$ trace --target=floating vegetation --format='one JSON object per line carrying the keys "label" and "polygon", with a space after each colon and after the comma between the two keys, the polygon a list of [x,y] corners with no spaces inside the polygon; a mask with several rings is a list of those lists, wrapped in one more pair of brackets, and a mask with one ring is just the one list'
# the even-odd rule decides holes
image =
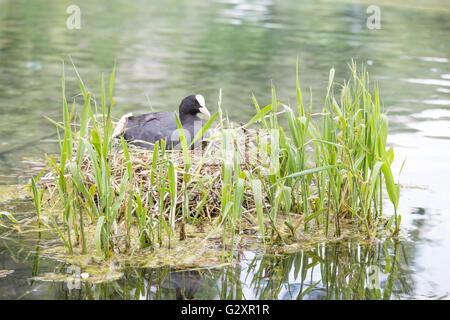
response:
{"label": "floating vegetation", "polygon": [[32,280],[47,281],[61,281],[67,283],[72,283],[72,285],[76,286],[82,282],[87,282],[93,284],[99,283],[103,283],[120,279],[123,275],[123,273],[115,271],[108,270],[107,272],[99,273],[97,269],[96,272],[100,274],[91,274],[87,272],[84,272],[80,274],[50,273],[46,273],[42,275],[33,277]]}
{"label": "floating vegetation", "polygon": [[31,194],[29,188],[29,186],[23,185],[0,185],[0,205],[12,200],[16,201],[21,200],[28,200],[32,199]]}
{"label": "floating vegetation", "polygon": [[14,270],[0,270],[0,278],[6,277],[8,275],[14,273]]}
{"label": "floating vegetation", "polygon": [[[101,101],[97,102],[86,88],[74,65],[84,103],[80,116],[75,112],[76,102],[70,109],[66,99],[64,71],[62,77],[63,123],[50,120],[57,126],[60,149],[60,157],[47,156],[44,170],[31,183],[39,225],[51,227],[57,232],[69,255],[89,256],[92,252],[106,260],[126,255],[151,267],[148,257],[160,263],[156,256],[164,256],[169,265],[176,264],[182,251],[193,253],[182,265],[211,265],[219,261],[198,258],[199,246],[211,255],[233,262],[233,252],[240,246],[255,242],[264,249],[289,250],[305,244],[353,238],[372,241],[383,236],[399,234],[401,217],[398,213],[399,189],[391,171],[394,151],[386,146],[388,123],[381,104],[377,86],[371,86],[365,69],[358,73],[354,64],[350,68],[353,77],[341,86],[339,94],[335,94],[334,69],[330,71],[323,111],[312,114],[312,103],[305,107],[298,77],[296,89],[297,101],[296,110],[277,101],[276,92],[272,87],[272,103],[262,108],[253,96],[256,114],[247,124],[237,126],[229,122],[222,112],[220,93],[218,109],[191,143],[196,142],[207,129],[211,133],[200,149],[191,150],[180,127],[181,150],[166,150],[165,142],[156,143],[153,152],[126,144],[125,140],[113,137],[114,125],[112,118],[114,69],[107,88],[102,78]],[[384,189],[395,210],[390,218],[383,215]]]}
{"label": "floating vegetation", "polygon": [[[73,299],[165,299],[224,299],[241,300],[266,299],[354,299],[359,300],[402,299],[404,294],[411,294],[414,290],[414,283],[408,270],[408,260],[405,253],[409,248],[400,242],[387,238],[385,242],[362,244],[357,241],[341,241],[333,243],[317,244],[293,254],[261,254],[251,255],[247,250],[236,255],[241,264],[221,266],[217,268],[206,268],[185,270],[168,266],[157,268],[145,268],[125,267],[121,269],[123,276],[119,280],[107,276],[106,270],[112,269],[112,275],[116,274],[114,265],[110,266],[106,260],[97,262],[103,264],[103,281],[93,283],[87,279],[101,278],[99,273],[92,274],[82,268],[78,269],[71,265],[65,264],[55,272],[33,278],[41,280],[58,280],[47,284],[59,295]],[[70,287],[79,289],[70,291]]]}

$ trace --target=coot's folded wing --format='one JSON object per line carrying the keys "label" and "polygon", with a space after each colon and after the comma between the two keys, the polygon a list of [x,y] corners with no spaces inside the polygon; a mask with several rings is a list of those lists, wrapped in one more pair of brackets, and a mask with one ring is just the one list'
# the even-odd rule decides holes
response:
{"label": "coot's folded wing", "polygon": [[124,135],[124,138],[129,141],[136,141],[134,144],[146,148],[153,149],[153,147],[147,143],[142,143],[137,141],[142,141],[154,143],[160,139],[161,135],[160,130],[160,126],[157,113],[149,113],[142,115],[129,117],[127,123]]}
{"label": "coot's folded wing", "polygon": [[173,112],[155,112],[137,116],[129,117],[125,131],[124,138],[129,141],[131,141],[136,145],[150,149],[153,149],[153,146],[148,144],[149,143],[153,144],[157,141],[166,140],[168,148],[170,149],[173,143],[177,140],[179,141],[175,116]]}

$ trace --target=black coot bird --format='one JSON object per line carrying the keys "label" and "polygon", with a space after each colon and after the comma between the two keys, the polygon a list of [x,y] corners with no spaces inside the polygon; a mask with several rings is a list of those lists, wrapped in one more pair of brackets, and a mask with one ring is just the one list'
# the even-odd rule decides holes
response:
{"label": "black coot bird", "polygon": [[[149,149],[153,151],[154,145],[157,141],[166,140],[166,149],[181,149],[179,132],[177,124],[176,117],[174,112],[162,111],[164,112],[152,112],[138,116],[126,115],[120,120],[116,129],[122,130],[124,127],[124,139],[136,145]],[[188,146],[194,138],[198,131],[202,129],[204,123],[197,115],[201,113],[209,118],[210,114],[206,107],[205,100],[202,95],[190,95],[182,100],[179,109],[179,118],[182,125]]]}

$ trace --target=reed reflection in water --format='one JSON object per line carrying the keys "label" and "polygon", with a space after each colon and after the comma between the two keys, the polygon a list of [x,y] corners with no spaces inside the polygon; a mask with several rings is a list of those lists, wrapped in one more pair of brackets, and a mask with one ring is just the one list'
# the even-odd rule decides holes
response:
{"label": "reed reflection in water", "polygon": [[[70,290],[64,282],[53,282],[51,285],[61,299],[144,299],[148,300],[187,299],[236,299],[344,299],[349,300],[398,299],[412,294],[414,290],[413,282],[406,257],[407,243],[393,240],[388,240],[374,244],[361,244],[350,242],[336,242],[328,245],[318,244],[315,248],[291,254],[268,254],[260,256],[250,252],[243,252],[240,256],[240,263],[221,268],[181,271],[167,267],[156,269],[141,269],[127,268],[121,280],[98,284],[82,283],[81,288]],[[59,267],[66,268],[67,264]]]}

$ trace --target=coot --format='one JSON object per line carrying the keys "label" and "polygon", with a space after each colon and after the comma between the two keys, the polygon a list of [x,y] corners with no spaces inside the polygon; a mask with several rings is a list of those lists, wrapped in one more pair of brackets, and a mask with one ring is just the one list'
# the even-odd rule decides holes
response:
{"label": "coot", "polygon": [[[181,149],[180,138],[175,113],[173,112],[163,111],[165,112],[153,112],[137,116],[127,115],[122,118],[116,128],[121,131],[120,126],[124,127],[124,138],[135,145],[143,147],[153,151],[154,145],[157,141],[166,140],[166,149]],[[188,146],[197,133],[203,127],[204,123],[198,116],[199,112],[209,118],[210,114],[206,107],[205,100],[202,95],[191,95],[183,99],[179,107],[179,118],[182,125]]]}

